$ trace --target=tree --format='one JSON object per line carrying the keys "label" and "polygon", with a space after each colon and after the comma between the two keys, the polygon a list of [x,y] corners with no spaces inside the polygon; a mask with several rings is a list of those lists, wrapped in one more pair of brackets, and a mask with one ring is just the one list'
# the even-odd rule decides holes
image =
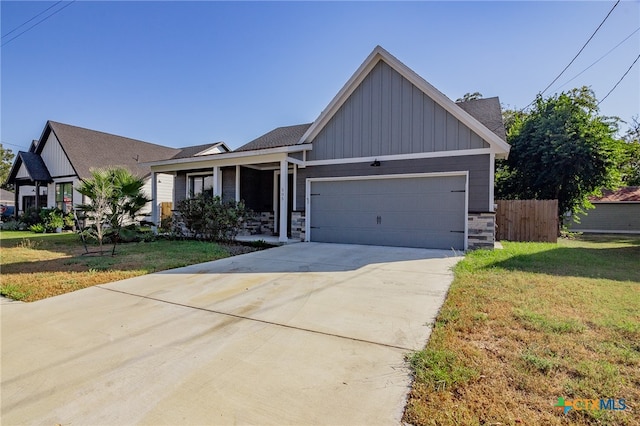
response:
{"label": "tree", "polygon": [[622,156],[623,157],[620,166],[621,178],[624,185],[631,186],[640,186],[640,122],[638,121],[638,117],[633,117],[630,127],[621,140]]}
{"label": "tree", "polygon": [[465,102],[473,100],[481,99],[483,96],[480,92],[477,92],[471,93],[468,92],[464,94],[462,98],[458,98],[455,102]]}
{"label": "tree", "polygon": [[117,167],[113,168],[92,170],[92,177],[84,181],[75,189],[90,200],[86,203],[77,207],[85,213],[93,226],[88,230],[97,239],[101,253],[105,236],[112,235],[114,243],[112,254],[115,254],[115,250],[119,237],[120,232],[127,221],[134,221],[139,212],[150,200],[142,192],[143,180],[131,174],[127,169]]}
{"label": "tree", "polygon": [[620,145],[614,138],[617,128],[617,120],[598,115],[597,101],[593,92],[587,86],[544,99],[539,95],[531,111],[526,114],[515,115],[507,136],[511,149],[508,160],[499,164],[496,175],[496,197],[504,199],[558,199],[559,210],[558,214],[561,225],[566,211],[578,215],[591,206],[587,197],[598,193],[604,187],[615,187],[621,182],[618,167],[621,154]]}
{"label": "tree", "polygon": [[6,182],[8,178],[10,170],[12,166],[13,160],[15,156],[10,149],[5,149],[0,142],[0,185],[4,188],[6,188]]}

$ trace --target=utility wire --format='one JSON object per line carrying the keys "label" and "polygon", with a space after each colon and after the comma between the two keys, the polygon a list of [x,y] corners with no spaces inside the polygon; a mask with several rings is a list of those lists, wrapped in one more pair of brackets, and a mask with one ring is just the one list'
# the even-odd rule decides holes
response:
{"label": "utility wire", "polygon": [[65,5],[61,8],[55,11],[51,14],[45,17],[31,26],[29,27],[25,30],[19,33],[13,37],[1,44],[2,47],[6,45],[20,36],[38,25],[43,22],[60,12],[75,2],[77,0],[72,0]]}
{"label": "utility wire", "polygon": [[[546,88],[539,93],[540,96],[545,93],[562,75],[572,64],[578,57],[586,47],[608,18],[620,2],[620,0],[617,0],[614,5],[596,29],[578,52],[569,63],[554,79]],[[535,102],[535,99],[525,107],[521,110],[525,110]]]}
{"label": "utility wire", "polygon": [[618,81],[610,91],[599,101],[597,105],[599,105],[611,94],[630,71],[632,68],[640,58],[640,54],[639,54],[630,66]]}
{"label": "utility wire", "polygon": [[41,12],[21,24],[5,34],[1,36],[1,38],[5,38],[5,37],[19,29],[21,27],[32,21],[49,10],[53,8],[59,4],[63,2],[60,0]]}
{"label": "utility wire", "polygon": [[582,52],[593,38],[620,2],[620,0],[617,1],[606,16],[593,33],[574,57],[569,63],[551,83],[539,94],[543,95],[560,77],[571,65],[577,58]]}
{"label": "utility wire", "polygon": [[569,83],[574,80],[603,59],[611,53],[640,30],[640,27],[638,27],[628,36],[607,52],[594,62],[572,78],[554,90],[556,91],[567,85]]}

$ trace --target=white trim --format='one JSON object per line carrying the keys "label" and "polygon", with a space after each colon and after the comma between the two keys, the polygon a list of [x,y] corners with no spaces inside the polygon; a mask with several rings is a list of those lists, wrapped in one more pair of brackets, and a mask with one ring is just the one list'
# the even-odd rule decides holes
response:
{"label": "white trim", "polygon": [[157,190],[157,175],[155,172],[151,172],[151,193],[152,203],[151,220],[153,223],[152,229],[154,233],[157,233],[158,219],[158,202],[157,197],[158,199]]}
{"label": "white trim", "polygon": [[293,191],[292,198],[292,204],[291,209],[292,211],[296,211],[297,201],[297,165],[293,163],[293,177],[292,182],[293,182],[291,190]]}
{"label": "white trim", "polygon": [[214,197],[215,196],[220,196],[222,195],[220,190],[221,186],[221,182],[222,178],[221,173],[222,175],[221,170],[219,166],[214,166],[213,169],[213,188],[212,188]]}
{"label": "white trim", "polygon": [[424,79],[380,46],[376,46],[370,54],[300,139],[299,144],[309,143],[315,138],[381,59],[387,64],[456,118],[466,125],[483,139],[489,143],[499,156],[507,157],[511,146],[501,139],[489,129],[457,105]]}
{"label": "white trim", "polygon": [[460,156],[482,155],[495,154],[490,148],[480,148],[474,149],[448,151],[442,151],[421,153],[403,154],[376,156],[363,157],[343,158],[323,160],[317,160],[307,161],[304,165],[309,166],[331,165],[372,162],[376,160],[381,161],[390,161],[407,160],[433,158],[438,158]]}
{"label": "white trim", "polygon": [[235,201],[238,202],[240,201],[240,181],[241,183],[240,176],[240,166],[236,164],[235,171],[236,169],[235,176]]}
{"label": "white trim", "polygon": [[278,181],[279,171],[274,169],[273,176],[273,200],[274,222],[274,234],[279,231],[279,216],[278,211],[279,213],[278,202],[278,187],[279,189]]}
{"label": "white trim", "polygon": [[[227,153],[231,151],[227,145],[223,142],[217,142],[208,148],[193,155],[195,156],[212,155]],[[217,149],[217,152],[213,152],[216,151]],[[219,150],[222,149],[222,151]]]}
{"label": "white trim", "polygon": [[[204,163],[209,162],[213,163],[220,162],[224,160],[229,160],[241,158],[258,157],[254,162],[257,163],[265,162],[260,158],[270,154],[283,154],[294,152],[303,152],[308,150],[312,150],[312,144],[296,144],[298,145],[271,148],[258,150],[222,153],[213,155],[206,158],[196,158],[192,157],[177,159],[162,160],[158,161],[141,163],[143,165],[151,167],[157,166],[183,164],[200,163],[200,162]],[[228,165],[226,164],[218,164],[221,166]]]}
{"label": "white trim", "polygon": [[495,153],[491,152],[490,155],[489,181],[489,201],[488,212],[495,212],[494,205],[494,197],[495,175]]}
{"label": "white trim", "polygon": [[287,156],[287,161],[290,163],[295,164],[300,166],[304,166],[304,164],[305,164],[303,160],[296,159],[291,157]]}
{"label": "white trim", "polygon": [[305,192],[306,196],[305,203],[305,241],[311,242],[311,184],[314,182],[331,181],[354,181],[388,179],[399,179],[422,178],[438,177],[457,176],[465,176],[465,181],[464,234],[464,250],[466,251],[468,247],[468,210],[469,188],[469,171],[452,171],[448,172],[415,173],[399,174],[377,175],[351,176],[331,177],[311,178],[307,178],[305,182]]}

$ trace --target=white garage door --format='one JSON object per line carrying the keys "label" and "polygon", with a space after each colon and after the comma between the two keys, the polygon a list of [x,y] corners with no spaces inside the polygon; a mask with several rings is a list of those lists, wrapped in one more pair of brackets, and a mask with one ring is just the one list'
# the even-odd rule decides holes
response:
{"label": "white garage door", "polygon": [[396,175],[376,178],[324,179],[310,179],[310,241],[321,242],[447,249],[454,248],[460,250],[464,249],[466,210],[466,175],[415,177],[400,177]]}

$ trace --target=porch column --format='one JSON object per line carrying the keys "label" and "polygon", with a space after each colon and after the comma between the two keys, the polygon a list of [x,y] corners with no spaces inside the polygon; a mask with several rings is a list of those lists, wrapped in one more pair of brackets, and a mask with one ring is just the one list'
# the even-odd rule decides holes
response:
{"label": "porch column", "polygon": [[157,176],[156,172],[152,171],[151,174],[151,194],[152,202],[151,200],[152,206],[151,213],[152,231],[157,234],[157,227],[159,223],[158,212],[158,208],[157,185]]}
{"label": "porch column", "polygon": [[236,164],[235,181],[235,202],[239,202],[241,198],[240,195],[240,166]]}
{"label": "porch column", "polygon": [[220,189],[221,185],[220,184],[220,175],[221,175],[219,166],[214,166],[213,171],[213,195],[216,196],[220,196],[222,195]]}
{"label": "porch column", "polygon": [[288,242],[287,232],[288,204],[288,163],[286,159],[280,160],[280,205],[279,228],[279,242]]}
{"label": "porch column", "polygon": [[15,207],[14,208],[14,217],[16,220],[18,219],[19,211],[20,204],[19,203],[20,185],[16,180],[14,191],[14,203]]}
{"label": "porch column", "polygon": [[36,211],[39,211],[40,209],[40,193],[39,195],[40,189],[40,185],[39,181],[35,181],[35,205]]}

